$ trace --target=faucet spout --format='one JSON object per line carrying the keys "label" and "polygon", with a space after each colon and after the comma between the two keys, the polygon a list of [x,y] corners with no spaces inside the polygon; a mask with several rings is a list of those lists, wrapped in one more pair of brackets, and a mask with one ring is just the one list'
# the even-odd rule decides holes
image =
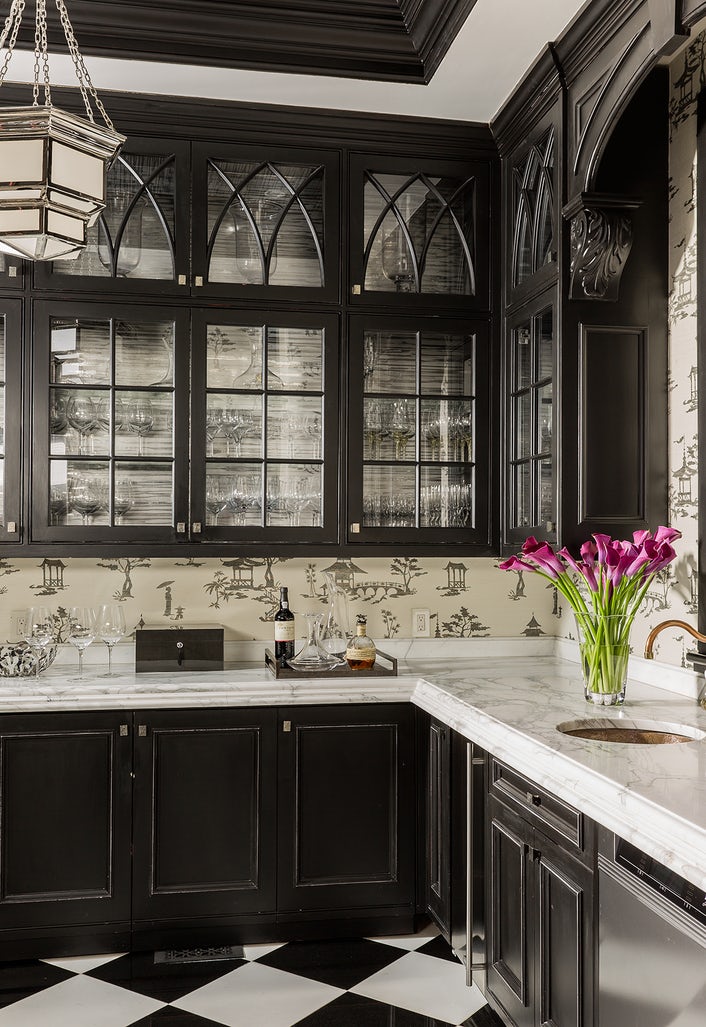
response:
{"label": "faucet spout", "polygon": [[670,627],[675,627],[684,630],[699,642],[706,643],[706,634],[702,634],[686,622],[678,619],[669,619],[659,623],[652,629],[647,638],[645,646],[644,655],[645,659],[654,659],[653,648],[656,637],[663,630]]}

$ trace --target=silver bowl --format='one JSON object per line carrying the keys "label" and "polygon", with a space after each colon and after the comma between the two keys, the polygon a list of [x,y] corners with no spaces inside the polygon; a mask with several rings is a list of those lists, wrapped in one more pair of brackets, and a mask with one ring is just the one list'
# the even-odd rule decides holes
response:
{"label": "silver bowl", "polygon": [[[35,654],[25,642],[8,643],[0,644],[0,677],[25,677],[34,676],[36,660]],[[48,668],[53,662],[57,653],[57,644],[52,644],[43,650],[39,658],[39,669],[40,673]]]}

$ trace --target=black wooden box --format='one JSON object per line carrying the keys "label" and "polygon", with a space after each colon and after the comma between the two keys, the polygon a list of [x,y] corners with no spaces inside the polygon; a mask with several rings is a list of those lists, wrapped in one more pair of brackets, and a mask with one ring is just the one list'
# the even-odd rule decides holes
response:
{"label": "black wooden box", "polygon": [[224,670],[224,626],[216,624],[184,625],[177,626],[149,625],[136,629],[135,666],[136,672],[168,672]]}

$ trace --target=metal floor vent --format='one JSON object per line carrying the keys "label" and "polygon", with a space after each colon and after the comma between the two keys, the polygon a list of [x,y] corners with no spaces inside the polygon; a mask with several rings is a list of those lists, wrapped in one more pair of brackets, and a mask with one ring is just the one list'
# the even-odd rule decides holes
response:
{"label": "metal floor vent", "polygon": [[244,958],[243,946],[220,946],[218,947],[197,948],[187,949],[158,951],[154,952],[154,964],[177,964],[237,959]]}

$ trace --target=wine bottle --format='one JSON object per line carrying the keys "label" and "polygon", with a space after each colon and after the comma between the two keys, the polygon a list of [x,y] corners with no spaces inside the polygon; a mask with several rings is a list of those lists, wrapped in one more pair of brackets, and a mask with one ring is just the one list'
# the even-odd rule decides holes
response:
{"label": "wine bottle", "polygon": [[294,615],[289,608],[288,593],[288,587],[281,587],[279,608],[274,617],[275,645],[275,658],[280,665],[284,665],[285,661],[294,656],[295,638]]}

